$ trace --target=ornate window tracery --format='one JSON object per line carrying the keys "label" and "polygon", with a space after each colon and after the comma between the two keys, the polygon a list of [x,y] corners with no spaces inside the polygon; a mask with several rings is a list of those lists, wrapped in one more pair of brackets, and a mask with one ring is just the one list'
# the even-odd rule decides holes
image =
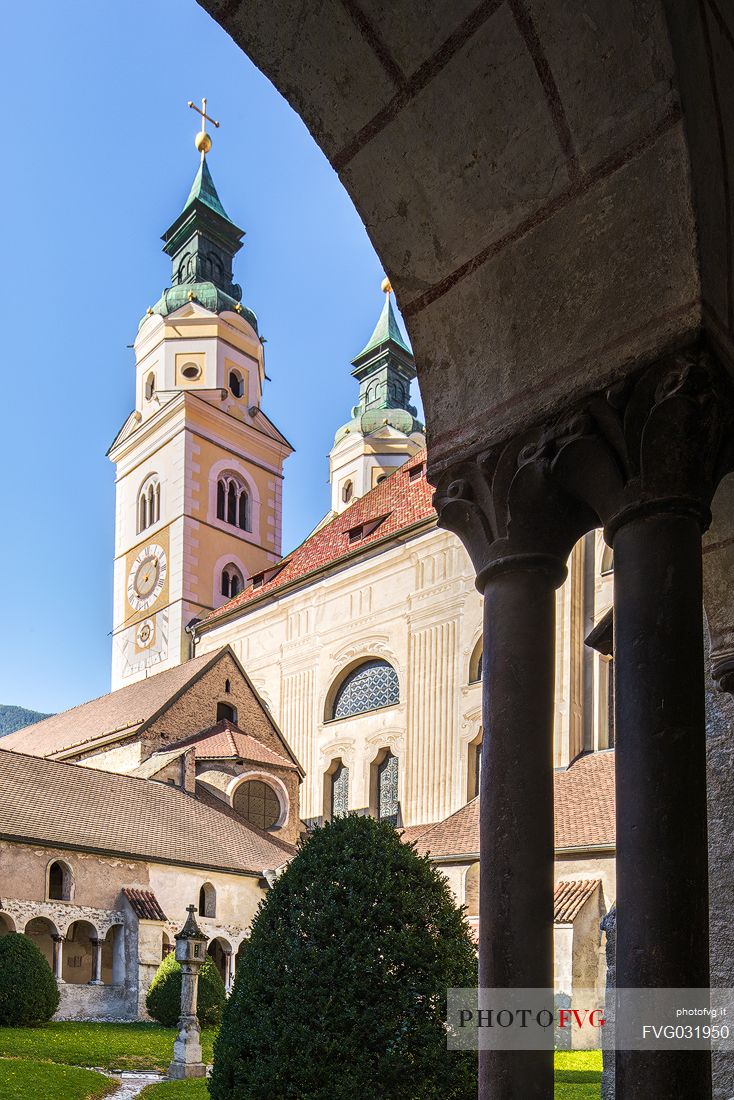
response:
{"label": "ornate window tracery", "polygon": [[332,820],[347,813],[349,808],[349,768],[340,761],[331,775],[331,816]]}
{"label": "ornate window tracery", "polygon": [[399,766],[397,757],[388,751],[379,765],[377,771],[378,793],[378,820],[387,821],[394,825],[398,824],[399,803],[398,792]]}
{"label": "ornate window tracery", "polygon": [[244,582],[242,574],[237,566],[232,563],[228,563],[222,571],[221,580],[221,594],[228,598],[232,598],[237,595],[243,590]]}
{"label": "ornate window tracery", "polygon": [[399,681],[395,669],[384,659],[371,659],[357,666],[344,678],[335,696],[332,718],[339,719],[379,709],[399,702]]}

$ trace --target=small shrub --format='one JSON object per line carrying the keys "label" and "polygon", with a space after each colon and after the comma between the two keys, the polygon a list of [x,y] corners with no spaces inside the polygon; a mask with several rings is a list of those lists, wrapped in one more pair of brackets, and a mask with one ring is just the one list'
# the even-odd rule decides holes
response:
{"label": "small shrub", "polygon": [[22,1026],[46,1022],[52,1017],[59,1005],[59,993],[56,981],[46,960],[35,944],[25,935],[18,933],[9,933],[0,938],[0,1026]]}
{"label": "small shrub", "polygon": [[[160,964],[146,997],[146,1007],[150,1016],[164,1026],[175,1027],[179,1021],[182,978],[180,965],[172,952]],[[207,957],[199,972],[198,985],[197,1016],[202,1027],[216,1027],[220,1023],[226,998],[225,989],[221,976],[211,958]]]}
{"label": "small shrub", "polygon": [[445,1027],[447,988],[476,986],[476,959],[468,928],[444,878],[399,837],[393,826],[367,817],[347,816],[314,831],[299,849],[258,910],[238,965],[236,980],[215,1045],[214,1069],[208,1085],[213,1100],[257,1100],[262,1097],[292,1100],[475,1100],[477,1087],[476,1054],[448,1051]]}

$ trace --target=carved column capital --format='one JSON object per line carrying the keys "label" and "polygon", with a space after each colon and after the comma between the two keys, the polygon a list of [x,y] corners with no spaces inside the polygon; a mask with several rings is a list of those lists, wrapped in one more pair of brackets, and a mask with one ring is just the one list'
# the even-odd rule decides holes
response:
{"label": "carved column capital", "polygon": [[465,544],[477,572],[477,586],[481,591],[489,576],[520,565],[552,571],[560,584],[565,577],[565,562],[575,542],[591,529],[601,526],[610,545],[619,527],[641,515],[669,511],[694,515],[704,531],[710,522],[710,503],[718,482],[734,465],[734,400],[732,382],[708,351],[695,348],[661,359],[629,381],[588,397],[576,408],[512,441],[503,448],[461,463],[441,475],[433,498],[441,526],[455,532]]}

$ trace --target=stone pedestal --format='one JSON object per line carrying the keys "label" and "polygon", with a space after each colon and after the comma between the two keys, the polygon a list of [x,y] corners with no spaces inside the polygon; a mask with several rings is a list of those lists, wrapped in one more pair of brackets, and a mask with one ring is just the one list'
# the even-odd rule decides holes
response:
{"label": "stone pedestal", "polygon": [[174,1056],[169,1068],[168,1075],[170,1079],[180,1079],[206,1076],[206,1067],[202,1060],[202,1052],[200,1036],[200,1028],[196,1015],[181,1018],[179,1022],[179,1032],[174,1044]]}

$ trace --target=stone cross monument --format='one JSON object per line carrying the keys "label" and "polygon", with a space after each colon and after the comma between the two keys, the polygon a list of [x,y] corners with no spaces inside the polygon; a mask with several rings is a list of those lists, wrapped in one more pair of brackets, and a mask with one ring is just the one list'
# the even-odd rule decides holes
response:
{"label": "stone cross monument", "polygon": [[206,1067],[202,1061],[200,1030],[197,1014],[198,972],[206,957],[206,937],[195,920],[196,906],[190,905],[187,910],[188,916],[181,931],[176,934],[175,956],[182,970],[181,1007],[178,1035],[174,1043],[174,1056],[168,1071],[169,1078],[178,1079],[206,1076]]}

